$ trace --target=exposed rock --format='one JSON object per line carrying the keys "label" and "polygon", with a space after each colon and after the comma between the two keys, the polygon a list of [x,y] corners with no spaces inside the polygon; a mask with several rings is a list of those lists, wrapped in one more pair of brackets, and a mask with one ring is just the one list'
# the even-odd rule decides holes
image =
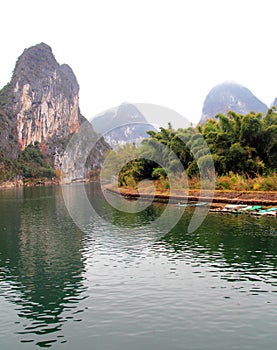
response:
{"label": "exposed rock", "polygon": [[[67,64],[59,65],[54,56],[51,49],[48,45],[42,43],[24,50],[23,54],[18,58],[11,81],[0,93],[0,127],[1,137],[0,150],[7,158],[16,158],[19,151],[24,149],[27,145],[32,144],[36,141],[40,143],[41,149],[50,157],[52,165],[56,168],[60,168],[63,158],[65,148],[71,136],[79,130],[80,125],[87,120],[81,115],[79,107],[79,86],[76,78],[71,68]],[[98,163],[90,166],[99,166],[101,161],[100,153],[95,155],[95,160]],[[103,141],[100,147],[109,148]]]}
{"label": "exposed rock", "polygon": [[205,122],[209,118],[214,119],[217,114],[222,113],[226,114],[230,110],[234,111],[241,114],[246,114],[250,112],[250,111],[259,112],[266,114],[268,107],[262,102],[249,90],[245,87],[236,83],[230,82],[225,82],[225,83],[218,85],[211,90],[207,96],[204,102],[202,113],[201,122]]}

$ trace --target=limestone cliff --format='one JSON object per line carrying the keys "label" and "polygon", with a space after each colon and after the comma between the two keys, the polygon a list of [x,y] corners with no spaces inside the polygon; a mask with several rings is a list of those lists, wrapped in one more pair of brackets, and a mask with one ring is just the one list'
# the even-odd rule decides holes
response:
{"label": "limestone cliff", "polygon": [[[40,144],[43,151],[47,153],[51,160],[52,166],[58,169],[61,165],[66,145],[71,136],[78,131],[80,126],[86,119],[81,115],[79,107],[79,86],[76,78],[71,68],[67,64],[60,65],[56,60],[50,47],[43,43],[37,45],[24,50],[23,54],[18,58],[11,81],[0,92],[0,133],[1,131],[0,151],[7,157],[12,159],[16,158],[19,151],[24,149],[27,145],[32,144],[36,141]],[[103,153],[102,148],[107,148],[107,145],[101,141],[95,154],[95,159],[99,165],[101,158],[97,152]]]}

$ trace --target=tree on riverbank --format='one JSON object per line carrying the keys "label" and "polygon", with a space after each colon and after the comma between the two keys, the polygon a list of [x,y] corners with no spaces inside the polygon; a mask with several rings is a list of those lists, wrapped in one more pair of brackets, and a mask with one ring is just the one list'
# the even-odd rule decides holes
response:
{"label": "tree on riverbank", "polygon": [[[216,174],[218,179],[222,177],[252,179],[269,177],[276,173],[277,165],[277,113],[275,107],[271,107],[264,117],[261,113],[251,112],[245,115],[230,111],[227,115],[221,114],[217,115],[215,120],[209,119],[206,123],[193,128],[173,130],[171,125],[167,128],[162,128],[158,131],[149,131],[149,138],[144,140],[139,147],[132,150],[136,155],[136,159],[124,166],[120,173],[120,185],[130,183],[130,177],[134,183],[145,178],[153,179],[166,177],[166,173],[158,169],[165,168],[167,173],[180,174],[185,170],[190,178],[197,178],[199,174],[199,163],[203,167],[210,162],[211,156],[213,161]],[[113,150],[115,160],[125,150],[119,148],[117,152]],[[238,180],[231,180],[235,183]]]}

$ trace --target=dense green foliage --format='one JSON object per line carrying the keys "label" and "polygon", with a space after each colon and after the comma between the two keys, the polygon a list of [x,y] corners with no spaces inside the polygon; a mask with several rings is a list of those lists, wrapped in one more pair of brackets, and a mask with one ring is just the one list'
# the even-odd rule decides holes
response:
{"label": "dense green foliage", "polygon": [[16,178],[21,178],[25,179],[32,178],[50,178],[55,176],[54,170],[50,165],[46,156],[41,151],[39,143],[37,142],[33,145],[28,145],[24,150],[20,152],[18,158],[15,160],[11,160],[6,158],[2,155],[0,155],[0,165],[1,169],[0,174],[0,181],[12,180]]}
{"label": "dense green foliage", "polygon": [[199,127],[200,132],[202,133],[207,143],[214,158],[215,167],[217,174],[222,175],[231,172],[239,174],[244,174],[249,177],[253,177],[260,174],[261,175],[276,171],[277,167],[277,114],[274,108],[270,108],[264,118],[261,113],[250,113],[246,115],[241,115],[230,111],[226,116],[221,114],[217,116],[218,121],[208,120],[206,124]]}
{"label": "dense green foliage", "polygon": [[[195,128],[173,130],[170,123],[168,129],[160,128],[160,131],[148,131],[150,138],[143,140],[139,148],[128,145],[121,147],[116,151],[112,151],[111,156],[112,162],[108,167],[112,168],[116,166],[119,173],[119,185],[125,185],[146,178],[154,179],[164,178],[169,174],[180,174],[185,171],[191,177],[198,176],[201,168],[201,176],[209,177],[213,168],[217,176],[236,174],[251,178],[276,172],[277,168],[277,114],[274,106],[264,116],[260,113],[251,113],[243,115],[231,111],[226,115],[220,114],[216,116],[216,120],[209,119],[206,123]],[[133,158],[124,163],[122,168],[120,164],[132,154]]]}

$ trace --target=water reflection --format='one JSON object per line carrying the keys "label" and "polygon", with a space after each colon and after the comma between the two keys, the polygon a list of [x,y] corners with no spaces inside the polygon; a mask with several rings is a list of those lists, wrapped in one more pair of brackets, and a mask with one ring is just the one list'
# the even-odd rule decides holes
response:
{"label": "water reflection", "polygon": [[[4,304],[4,313],[13,308],[17,314],[6,318],[20,322],[7,327],[6,334],[8,339],[14,339],[13,331],[24,349],[24,343],[45,347],[63,348],[64,341],[67,349],[91,349],[92,343],[95,349],[139,349],[143,347],[157,349],[183,349],[185,343],[189,349],[222,349],[227,341],[227,348],[275,348],[276,342],[266,343],[257,335],[261,330],[271,338],[275,331],[276,310],[274,306],[277,288],[276,270],[277,264],[277,224],[274,218],[255,218],[244,216],[223,216],[211,213],[196,232],[188,234],[187,230],[193,209],[186,210],[180,222],[167,234],[162,237],[158,230],[148,229],[147,223],[153,221],[164,209],[164,204],[155,203],[139,214],[126,214],[114,209],[104,201],[97,187],[88,185],[87,192],[98,215],[92,215],[76,205],[76,214],[84,225],[84,232],[79,230],[68,215],[64,206],[60,188],[39,188],[0,193],[0,266],[1,296],[10,303]],[[73,206],[78,193],[78,186],[68,186],[68,192]],[[256,320],[262,318],[265,323],[256,325]],[[252,339],[252,347],[248,345],[247,337]],[[169,212],[178,210],[175,206],[171,206]],[[111,231],[109,221],[114,225]],[[13,305],[9,310],[6,304]],[[244,330],[237,336],[243,326]]]}
{"label": "water reflection", "polygon": [[[94,187],[90,185],[86,187],[86,192],[92,207],[97,215],[111,224],[111,231],[115,228],[114,226],[122,228],[130,229],[147,230],[149,235],[151,230],[157,237],[158,233],[161,237],[166,232],[168,232],[180,219],[184,209],[182,208],[176,209],[174,204],[174,208],[168,200],[163,203],[153,202],[139,198],[135,199],[127,199],[107,191],[105,191],[105,197],[104,197],[99,184],[95,183]],[[75,192],[79,189],[75,187]]]}
{"label": "water reflection", "polygon": [[[155,250],[167,255],[169,259],[175,259],[188,261],[198,268],[197,270],[201,277],[206,273],[211,273],[213,277],[218,277],[223,280],[231,282],[240,282],[247,281],[254,282],[253,287],[257,283],[262,282],[270,285],[272,287],[266,287],[268,291],[277,292],[276,288],[277,284],[277,226],[276,219],[272,218],[260,218],[244,216],[210,214],[206,219],[203,225],[193,234],[188,234],[184,228],[186,227],[191,215],[190,211],[187,211],[181,220],[171,232],[155,243]],[[245,285],[242,292],[249,292],[252,287]],[[264,286],[255,288],[264,290]]]}
{"label": "water reflection", "polygon": [[[60,191],[49,187],[50,188],[30,188],[18,190],[12,196],[10,192],[2,193],[3,197],[0,203],[1,218],[0,223],[0,265],[1,295],[11,302],[17,305],[17,314],[26,321],[20,321],[19,332],[22,336],[21,341],[37,341],[39,346],[47,346],[55,341],[64,342],[61,331],[63,323],[69,319],[80,320],[79,312],[83,311],[77,306],[84,297],[85,288],[83,275],[84,271],[84,263],[82,253],[82,234],[72,222],[66,213]],[[44,341],[41,336],[50,334],[50,332],[56,335],[46,336]],[[37,340],[36,336],[40,336]]]}

